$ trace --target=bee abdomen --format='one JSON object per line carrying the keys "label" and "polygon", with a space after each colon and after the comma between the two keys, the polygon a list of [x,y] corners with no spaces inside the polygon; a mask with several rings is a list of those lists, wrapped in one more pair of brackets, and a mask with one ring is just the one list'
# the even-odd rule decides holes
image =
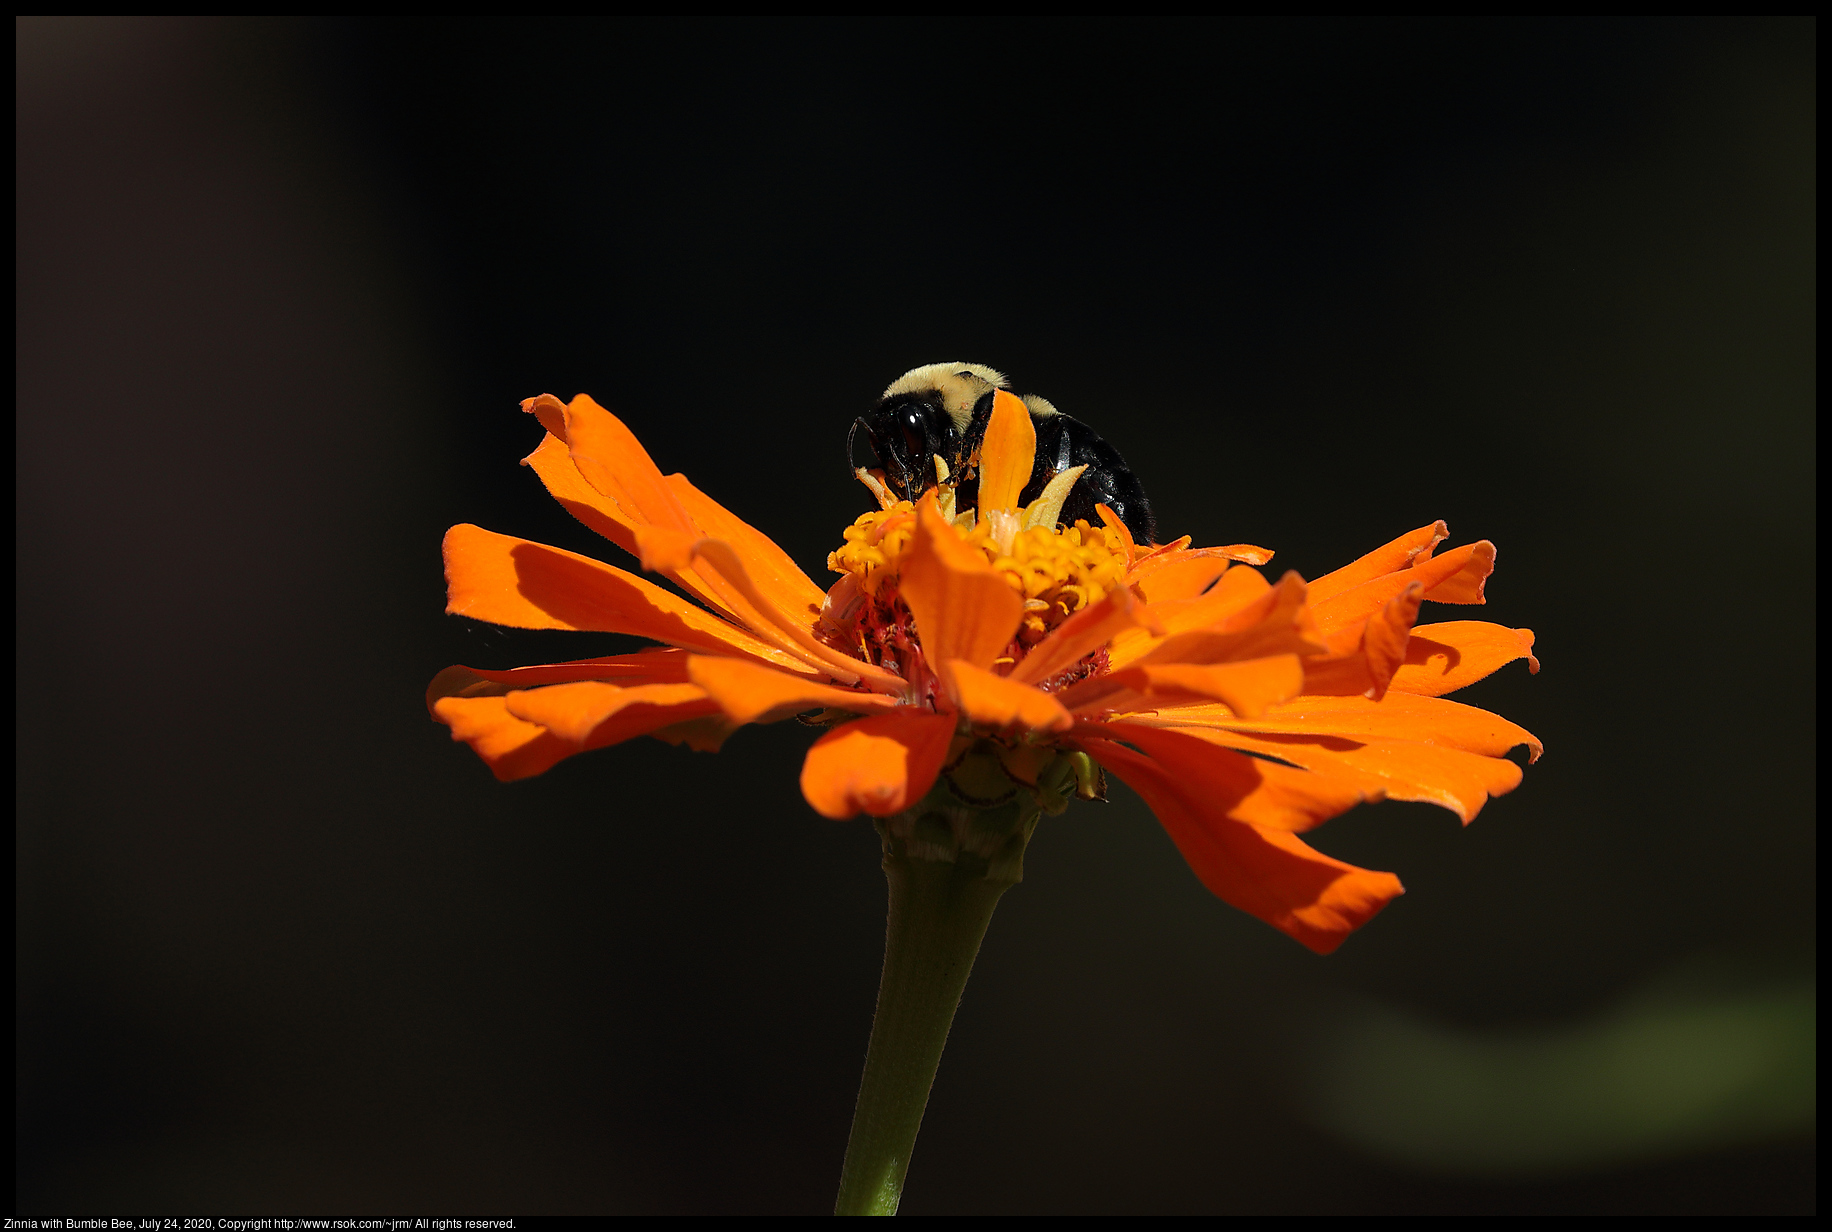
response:
{"label": "bee abdomen", "polygon": [[1032,475],[1020,498],[1025,504],[1039,496],[1054,475],[1073,466],[1089,467],[1071,490],[1061,510],[1060,521],[1067,526],[1081,518],[1096,526],[1102,523],[1096,507],[1103,503],[1113,510],[1139,544],[1155,542],[1155,522],[1144,489],[1117,450],[1086,424],[1059,412],[1040,414],[1033,408],[1032,419],[1038,440]]}

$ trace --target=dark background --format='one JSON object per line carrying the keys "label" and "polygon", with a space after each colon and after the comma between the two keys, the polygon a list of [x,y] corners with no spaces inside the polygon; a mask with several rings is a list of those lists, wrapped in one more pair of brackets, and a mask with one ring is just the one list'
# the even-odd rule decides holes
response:
{"label": "dark background", "polygon": [[1814,1202],[1812,1109],[1675,1137],[1663,1130],[1557,1163],[1464,1165],[1334,1130],[1314,1093],[1356,1023],[1401,1019],[1473,1048],[1574,1038],[1662,979],[1724,1004],[1811,977],[1814,950],[1814,26],[1812,22],[319,23],[49,19],[18,26],[18,1210],[20,1214],[830,1210],[875,993],[884,897],[871,828],[817,818],[796,791],[804,728],[747,730],[715,758],[641,740],[505,788],[423,711],[424,683],[450,661],[494,667],[616,651],[618,638],[503,632],[443,617],[438,537],[458,520],[613,558],[516,464],[540,439],[519,398],[587,391],[625,418],[655,456],[779,539],[818,580],[841,527],[870,505],[841,464],[844,425],[903,369],[940,359],[988,362],[1100,428],[1143,477],[1167,534],[1264,544],[1312,578],[1433,517],[1501,549],[1485,617],[1538,631],[1541,675],[1514,667],[1466,694],[1543,736],[1548,755],[1469,829],[1425,805],[1364,806],[1314,836],[1328,852],[1401,874],[1410,893],[1328,960],[1208,898],[1133,796],[1048,822],[991,930],[932,1098],[905,1211],[1808,1211]]}

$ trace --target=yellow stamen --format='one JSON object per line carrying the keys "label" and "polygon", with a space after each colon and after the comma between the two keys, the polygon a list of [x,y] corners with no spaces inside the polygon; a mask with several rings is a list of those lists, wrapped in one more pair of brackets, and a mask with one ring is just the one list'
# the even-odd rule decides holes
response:
{"label": "yellow stamen", "polygon": [[881,472],[875,473],[864,468],[855,468],[854,473],[856,478],[869,489],[879,502],[882,509],[889,510],[897,504],[897,498],[880,477]]}
{"label": "yellow stamen", "polygon": [[1060,519],[1061,508],[1074,484],[1088,468],[1086,464],[1060,471],[1050,480],[1039,497],[1025,508],[1023,528],[1028,529],[1039,526],[1054,527]]}
{"label": "yellow stamen", "polygon": [[[970,527],[959,527],[965,541],[980,549],[1025,600],[1025,623],[1019,639],[1032,643],[1072,613],[1100,599],[1124,582],[1127,554],[1123,536],[1107,526],[1090,526],[1084,519],[1065,529],[1037,523],[1018,529],[1030,520],[1030,511],[992,516]],[[899,575],[902,558],[913,538],[915,523],[913,504],[904,501],[864,515],[844,531],[844,544],[828,558],[829,569],[858,576],[860,589],[871,596]]]}

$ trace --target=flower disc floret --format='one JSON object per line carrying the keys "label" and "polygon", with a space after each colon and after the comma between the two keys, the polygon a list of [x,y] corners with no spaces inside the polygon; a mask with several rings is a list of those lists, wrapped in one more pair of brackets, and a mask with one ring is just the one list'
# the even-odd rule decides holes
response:
{"label": "flower disc floret", "polygon": [[827,563],[832,572],[856,575],[861,590],[868,595],[876,595],[882,586],[897,577],[901,560],[914,535],[915,517],[913,503],[902,501],[889,507],[862,515],[843,531],[843,546],[829,555]]}
{"label": "flower disc floret", "polygon": [[[1007,545],[1001,546],[992,521],[977,521],[962,530],[963,542],[978,549],[1025,602],[1026,616],[1020,639],[1033,644],[1068,617],[1126,584],[1127,548],[1120,534],[1108,526],[1094,527],[1083,519],[1066,528],[1036,526],[1015,532]],[[875,599],[886,596],[899,576],[903,559],[913,541],[916,519],[912,502],[906,501],[863,515],[843,531],[844,544],[829,555],[828,565],[834,572],[856,576],[860,591]]]}
{"label": "flower disc floret", "polygon": [[1125,546],[1119,535],[1109,527],[1092,528],[1085,520],[1078,520],[1074,526],[1062,529],[1035,527],[1015,535],[1010,553],[993,556],[992,561],[1026,600],[1027,613],[1021,639],[1034,643],[1069,616],[1124,586],[1127,568]]}

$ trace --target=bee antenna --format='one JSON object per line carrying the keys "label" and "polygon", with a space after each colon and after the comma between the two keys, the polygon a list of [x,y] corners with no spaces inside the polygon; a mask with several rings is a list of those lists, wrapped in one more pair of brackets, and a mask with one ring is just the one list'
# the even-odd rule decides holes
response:
{"label": "bee antenna", "polygon": [[866,427],[869,436],[870,429],[861,416],[855,418],[847,436],[847,461],[848,471],[851,472],[857,469],[857,464],[855,460],[854,447],[857,432],[861,426]]}

